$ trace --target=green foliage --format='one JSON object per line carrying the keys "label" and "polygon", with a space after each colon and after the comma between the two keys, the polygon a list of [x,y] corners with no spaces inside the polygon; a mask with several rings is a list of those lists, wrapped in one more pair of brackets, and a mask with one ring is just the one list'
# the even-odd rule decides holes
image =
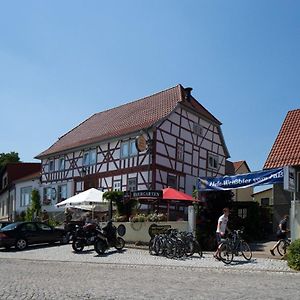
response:
{"label": "green foliage", "polygon": [[138,202],[134,199],[124,199],[124,193],[120,191],[108,191],[103,194],[103,198],[111,201],[114,202],[117,208],[117,214],[120,216],[126,216],[127,221],[132,214],[133,209],[135,208]]}
{"label": "green foliage", "polygon": [[34,213],[36,213],[36,216],[39,216],[41,211],[41,207],[40,196],[39,191],[35,189],[33,189],[31,193],[31,207]]}
{"label": "green foliage", "polygon": [[9,153],[0,153],[0,169],[4,167],[5,167],[6,164],[10,162],[18,162],[20,161],[19,154],[16,152],[11,152]]}
{"label": "green foliage", "polygon": [[27,221],[32,221],[35,219],[39,218],[41,210],[41,208],[40,195],[38,190],[34,189],[31,193],[31,206],[27,208],[25,218],[23,218]]}
{"label": "green foliage", "polygon": [[34,213],[32,209],[30,208],[32,207],[28,207],[26,211],[25,218],[24,216],[24,221],[32,221],[34,218]]}
{"label": "green foliage", "polygon": [[296,239],[298,240],[293,241],[287,250],[287,258],[288,266],[293,269],[299,271],[300,271],[300,239]]}

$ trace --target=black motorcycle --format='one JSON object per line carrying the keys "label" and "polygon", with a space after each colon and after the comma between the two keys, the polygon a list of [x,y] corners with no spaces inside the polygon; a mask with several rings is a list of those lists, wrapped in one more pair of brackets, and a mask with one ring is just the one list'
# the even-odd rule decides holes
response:
{"label": "black motorcycle", "polygon": [[101,232],[98,232],[96,242],[95,240],[94,247],[95,251],[100,255],[104,254],[106,250],[107,250],[111,247],[115,247],[118,251],[120,251],[124,248],[125,244],[125,243],[124,239],[118,236],[117,235],[117,231],[116,227],[112,224],[112,221],[109,221],[105,227],[103,227]]}
{"label": "black motorcycle", "polygon": [[93,223],[88,223],[87,225],[81,226],[76,225],[76,229],[73,235],[72,247],[75,252],[79,252],[83,251],[84,247],[87,246],[94,245],[98,235],[101,230],[99,226]]}

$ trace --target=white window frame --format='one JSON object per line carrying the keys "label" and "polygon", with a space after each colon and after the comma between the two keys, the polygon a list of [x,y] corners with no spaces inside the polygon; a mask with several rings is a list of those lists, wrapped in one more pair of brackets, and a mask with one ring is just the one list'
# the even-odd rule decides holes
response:
{"label": "white window frame", "polygon": [[58,170],[60,171],[64,171],[65,169],[65,159],[66,158],[62,157],[60,159],[59,157],[58,164]]}
{"label": "white window frame", "polygon": [[122,184],[121,180],[114,180],[113,185],[113,191],[121,191],[122,189]]}
{"label": "white window frame", "polygon": [[56,171],[55,170],[55,160],[53,159],[52,158],[49,162],[49,173]]}
{"label": "white window frame", "polygon": [[127,190],[130,191],[136,191],[137,189],[137,177],[131,177],[133,178],[128,178]]}
{"label": "white window frame", "polygon": [[[57,188],[58,193],[56,194],[58,194],[57,197],[57,203],[58,203],[66,199],[67,199],[68,193],[67,184],[61,184],[63,185],[59,185]],[[65,194],[66,195],[62,195],[63,191]],[[62,190],[65,189],[65,191]]]}
{"label": "white window frame", "polygon": [[85,151],[83,155],[82,161],[82,165],[84,166],[88,166],[96,164],[97,158],[97,156],[96,149],[90,149],[92,150]]}
{"label": "white window frame", "polygon": [[30,205],[31,201],[31,197],[32,187],[30,186],[28,187],[22,187],[20,190],[20,207],[26,207]]}
{"label": "white window frame", "polygon": [[120,157],[123,158],[129,158],[137,155],[138,153],[136,146],[135,140],[129,140],[121,143],[120,152]]}
{"label": "white window frame", "polygon": [[219,166],[219,156],[215,154],[209,153],[208,152],[207,164],[209,169],[218,170]]}

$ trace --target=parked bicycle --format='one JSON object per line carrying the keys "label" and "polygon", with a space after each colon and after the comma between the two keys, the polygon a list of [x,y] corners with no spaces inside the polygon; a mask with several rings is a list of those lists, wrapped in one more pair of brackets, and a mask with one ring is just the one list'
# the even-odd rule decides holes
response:
{"label": "parked bicycle", "polygon": [[166,233],[158,234],[151,239],[149,243],[149,253],[152,255],[160,255],[165,256],[169,258],[179,258],[191,256],[195,253],[198,253],[202,258],[202,250],[200,245],[193,235],[192,233],[184,232],[180,232],[175,229],[169,229]]}
{"label": "parked bicycle", "polygon": [[232,262],[234,255],[238,256],[240,253],[248,262],[252,257],[252,252],[250,247],[248,243],[242,239],[241,235],[243,234],[243,230],[234,230],[231,236],[220,243],[219,248],[219,259],[225,263],[225,264],[229,264]]}

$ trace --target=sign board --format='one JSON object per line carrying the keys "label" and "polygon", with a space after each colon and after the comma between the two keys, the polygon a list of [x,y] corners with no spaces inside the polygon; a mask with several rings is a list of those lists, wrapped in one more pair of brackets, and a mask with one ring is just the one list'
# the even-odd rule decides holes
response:
{"label": "sign board", "polygon": [[166,231],[171,228],[171,225],[161,225],[153,224],[149,227],[149,231],[148,232],[151,238],[152,238],[156,235],[159,234],[164,233],[168,232]]}
{"label": "sign board", "polygon": [[144,136],[142,135],[138,136],[137,136],[135,140],[136,147],[138,151],[138,152],[142,152],[146,150],[147,148],[147,142]]}
{"label": "sign board", "polygon": [[241,174],[233,176],[213,177],[198,178],[197,185],[198,191],[204,191],[227,190],[252,187],[256,186],[269,184],[282,183],[284,178],[284,173],[283,168],[275,168],[277,169],[272,169],[260,171],[249,173]]}
{"label": "sign board", "polygon": [[296,190],[296,173],[294,168],[289,166],[285,166],[287,167],[284,167],[284,190],[292,192],[295,192]]}
{"label": "sign board", "polygon": [[140,191],[135,191],[131,192],[131,198],[154,198],[159,199],[157,198],[162,198],[163,194],[164,193],[160,190],[138,190]]}

